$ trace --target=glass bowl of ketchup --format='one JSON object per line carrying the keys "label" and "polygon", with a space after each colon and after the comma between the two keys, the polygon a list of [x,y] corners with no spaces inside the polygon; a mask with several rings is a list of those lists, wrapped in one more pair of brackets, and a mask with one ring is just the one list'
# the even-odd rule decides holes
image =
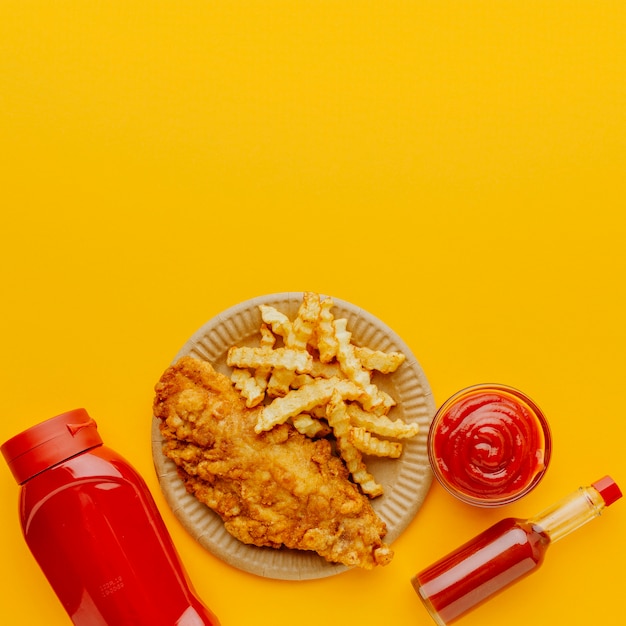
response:
{"label": "glass bowl of ketchup", "polygon": [[551,454],[551,434],[546,418],[539,408],[528,396],[514,388],[497,384],[479,384],[461,390],[448,399],[438,410],[431,424],[428,439],[428,455],[434,474],[444,488],[459,499],[470,504],[486,507],[500,506],[517,500],[529,492],[539,483],[548,467]]}

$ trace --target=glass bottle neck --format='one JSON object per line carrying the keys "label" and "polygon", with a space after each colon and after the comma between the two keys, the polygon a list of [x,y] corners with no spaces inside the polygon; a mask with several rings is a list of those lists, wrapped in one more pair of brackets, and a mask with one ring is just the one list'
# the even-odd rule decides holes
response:
{"label": "glass bottle neck", "polygon": [[605,506],[605,501],[597,490],[593,487],[580,487],[577,491],[541,512],[527,521],[538,530],[548,535],[551,543],[555,542],[569,534],[600,515]]}

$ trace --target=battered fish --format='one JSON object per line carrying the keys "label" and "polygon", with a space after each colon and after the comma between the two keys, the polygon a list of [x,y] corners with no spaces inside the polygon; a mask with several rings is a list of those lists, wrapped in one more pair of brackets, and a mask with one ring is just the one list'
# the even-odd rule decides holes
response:
{"label": "battered fish", "polygon": [[246,544],[315,551],[328,561],[368,569],[389,563],[394,553],[383,541],[386,530],[385,524],[376,514],[369,501],[349,479],[348,472],[341,460],[333,454],[330,443],[324,439],[311,440],[286,423],[260,434],[254,431],[258,409],[248,409],[228,378],[214,370],[209,363],[190,357],[183,357],[163,374],[155,389],[154,415],[161,420],[160,427],[164,442],[164,454],[175,462],[188,491],[212,509],[222,518],[229,533]]}

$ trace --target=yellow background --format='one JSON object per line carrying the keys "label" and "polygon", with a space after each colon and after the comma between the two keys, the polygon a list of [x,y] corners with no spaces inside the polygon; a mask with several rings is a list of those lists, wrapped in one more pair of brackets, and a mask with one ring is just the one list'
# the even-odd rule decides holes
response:
{"label": "yellow background", "polygon": [[[503,515],[531,515],[576,488],[609,473],[626,488],[624,428],[626,217],[626,5],[621,1],[241,1],[143,1],[2,0],[0,7],[0,101],[1,441],[48,417],[82,405],[96,418],[106,443],[127,457],[146,479],[198,591],[226,626],[316,624],[427,626],[432,623],[408,583],[414,573]],[[474,509],[453,500],[435,483],[420,513],[395,545],[394,562],[384,569],[301,583],[267,580],[231,569],[193,542],[166,506],[155,478],[150,449],[152,386],[186,339],[209,318],[237,302],[266,293],[310,289],[351,301],[382,319],[407,341],[427,374],[437,405],[465,385],[486,381],[510,384],[528,393],[547,413],[554,435],[553,465],[538,489],[517,504],[494,511]],[[626,501],[619,501],[603,517],[551,548],[542,570],[464,619],[464,625],[617,624],[623,622],[623,570],[626,559]],[[6,467],[0,473],[1,624],[62,626],[69,622],[21,538],[16,507],[17,487]]]}

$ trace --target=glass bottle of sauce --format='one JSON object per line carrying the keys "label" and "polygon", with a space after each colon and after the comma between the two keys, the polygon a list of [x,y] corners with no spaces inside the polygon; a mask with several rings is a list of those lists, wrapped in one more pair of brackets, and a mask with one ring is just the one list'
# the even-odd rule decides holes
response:
{"label": "glass bottle of sauce", "polygon": [[84,409],[77,409],[52,418],[17,435],[3,444],[1,450],[20,488],[19,511],[23,535],[32,553],[75,626],[218,626],[219,621],[197,596],[189,580],[154,501],[143,479],[123,458],[103,444],[95,422]]}
{"label": "glass bottle of sauce", "polygon": [[606,476],[589,486],[580,488],[574,493],[530,519],[507,518],[502,520],[418,574],[412,580],[412,584],[434,621],[440,626],[448,625],[488,599],[534,571],[541,565],[548,547],[601,514],[602,510],[622,496],[620,489],[611,477]]}

